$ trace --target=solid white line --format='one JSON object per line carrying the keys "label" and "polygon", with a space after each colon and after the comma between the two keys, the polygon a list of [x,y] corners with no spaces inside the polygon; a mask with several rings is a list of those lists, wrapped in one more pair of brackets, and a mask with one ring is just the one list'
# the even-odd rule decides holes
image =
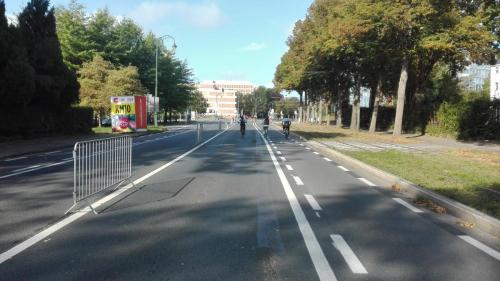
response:
{"label": "solid white line", "polygon": [[65,161],[54,163],[49,165],[41,166],[36,168],[28,169],[30,170],[25,170],[2,176],[0,176],[0,179],[8,178],[14,176],[39,170],[44,169],[50,167],[56,166],[72,162],[72,160],[68,160],[70,161]]}
{"label": "solid white line", "polygon": [[[59,222],[28,239],[17,245],[5,252],[0,254],[0,264],[11,258],[52,234],[83,216],[92,210],[88,207],[80,210]],[[161,171],[182,159],[203,146],[228,130],[228,129],[220,132],[211,138],[193,148],[164,165],[156,169],[142,177],[132,182],[136,185]],[[111,200],[129,189],[133,188],[133,184],[129,184],[121,188],[97,201],[91,205],[94,209]]]}
{"label": "solid white line", "polygon": [[309,194],[306,194],[304,195],[311,207],[314,211],[321,211],[322,209],[321,207],[313,196]]}
{"label": "solid white line", "polygon": [[490,256],[500,261],[500,253],[492,248],[469,236],[465,235],[459,235],[458,237],[477,248]]}
{"label": "solid white line", "polygon": [[412,211],[416,213],[423,213],[423,211],[417,208],[405,201],[400,198],[393,198],[393,200],[404,206]]}
{"label": "solid white line", "polygon": [[286,160],[286,158],[284,157],[280,157],[280,158],[284,163]]}
{"label": "solid white line", "polygon": [[5,159],[4,162],[16,161],[17,160],[25,159],[28,157],[26,156],[22,156],[24,157],[20,157]]}
{"label": "solid white line", "polygon": [[369,186],[373,187],[376,186],[375,184],[364,178],[358,178],[358,179]]}
{"label": "solid white line", "polygon": [[298,186],[300,186],[304,185],[304,184],[300,178],[301,177],[295,176],[292,175],[293,178],[295,182]]}
{"label": "solid white line", "polygon": [[328,162],[332,162],[332,160],[326,157],[323,158],[323,159]]}
{"label": "solid white line", "polygon": [[287,169],[287,170],[292,171],[294,170],[292,166],[290,165],[285,165]]}
{"label": "solid white line", "polygon": [[341,235],[335,234],[331,234],[333,235],[330,235],[333,241],[332,245],[340,252],[343,257],[353,273],[358,274],[367,274],[368,272],[349,246],[346,242]]}
{"label": "solid white line", "polygon": [[279,155],[282,155],[281,151],[277,151],[275,152]]}
{"label": "solid white line", "polygon": [[337,166],[338,168],[346,172],[350,171],[346,168],[342,166]]}
{"label": "solid white line", "polygon": [[319,155],[321,153],[316,152],[312,152],[316,155]]}
{"label": "solid white line", "polygon": [[57,150],[58,151],[47,152],[40,155],[46,156],[44,155],[49,155],[61,152],[61,150]]}
{"label": "solid white line", "polygon": [[34,169],[39,167],[42,165],[35,165],[33,166],[27,167],[19,169],[14,170],[11,172],[15,172],[13,173],[23,171],[31,169]]}
{"label": "solid white line", "polygon": [[317,273],[320,280],[323,281],[335,281],[337,280],[333,271],[328,262],[310,225],[292,189],[271,148],[260,131],[259,133],[264,141],[268,150],[283,187],[298,225],[300,231],[303,237],[305,244]]}

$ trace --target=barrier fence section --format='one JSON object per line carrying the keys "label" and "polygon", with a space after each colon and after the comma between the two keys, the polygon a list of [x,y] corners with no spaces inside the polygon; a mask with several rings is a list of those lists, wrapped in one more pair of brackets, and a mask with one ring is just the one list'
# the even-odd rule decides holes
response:
{"label": "barrier fence section", "polygon": [[[130,180],[132,173],[132,152],[133,142],[131,136],[120,136],[111,138],[87,141],[77,142],[74,147],[73,153],[74,167],[74,184],[73,199],[74,203],[70,210],[79,202],[99,193],[113,186],[119,187],[123,182],[128,181],[133,184]],[[97,213],[90,204],[88,204],[94,213]]]}

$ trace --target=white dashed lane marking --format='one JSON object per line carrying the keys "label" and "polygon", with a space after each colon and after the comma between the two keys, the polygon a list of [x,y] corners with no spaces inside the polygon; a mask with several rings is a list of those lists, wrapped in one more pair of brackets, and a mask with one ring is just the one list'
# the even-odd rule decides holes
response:
{"label": "white dashed lane marking", "polygon": [[286,165],[287,170],[292,171],[294,170],[292,166],[290,165]]}
{"label": "white dashed lane marking", "polygon": [[423,211],[413,206],[407,202],[403,200],[400,198],[393,198],[393,200],[404,206],[409,209],[413,212],[418,213],[423,213]]}
{"label": "white dashed lane marking", "polygon": [[500,261],[500,253],[492,248],[469,236],[465,235],[459,235],[458,237],[463,240],[492,257]]}
{"label": "white dashed lane marking", "polygon": [[361,262],[355,254],[341,235],[336,234],[332,234],[331,237],[332,241],[333,241],[332,245],[340,252],[343,257],[353,273],[358,274],[367,274],[368,272],[367,271]]}
{"label": "white dashed lane marking", "polygon": [[358,179],[369,186],[373,187],[376,186],[375,184],[364,178],[358,178]]}
{"label": "white dashed lane marking", "polygon": [[323,159],[328,162],[332,162],[332,160],[326,157],[323,158]]}
{"label": "white dashed lane marking", "polygon": [[295,176],[292,175],[293,178],[295,182],[298,186],[302,186],[304,185],[303,181],[299,178],[301,177]]}
{"label": "white dashed lane marking", "polygon": [[311,207],[314,211],[321,211],[322,209],[321,207],[313,196],[309,194],[306,194],[304,195]]}
{"label": "white dashed lane marking", "polygon": [[338,168],[346,172],[350,171],[346,168],[342,166],[337,166]]}

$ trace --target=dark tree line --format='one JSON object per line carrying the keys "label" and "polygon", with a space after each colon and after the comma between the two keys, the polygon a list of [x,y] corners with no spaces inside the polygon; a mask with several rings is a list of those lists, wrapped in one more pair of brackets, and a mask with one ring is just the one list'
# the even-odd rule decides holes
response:
{"label": "dark tree line", "polygon": [[5,13],[5,1],[0,0],[0,105],[2,109],[0,124],[0,131],[2,135],[31,135],[39,133],[70,132],[84,132],[90,129],[88,120],[92,113],[90,109],[72,107],[78,100],[79,85],[75,73],[69,70],[64,63],[58,38],[56,32],[56,21],[53,8],[49,8],[49,0],[31,0],[18,16],[16,25],[8,23]]}

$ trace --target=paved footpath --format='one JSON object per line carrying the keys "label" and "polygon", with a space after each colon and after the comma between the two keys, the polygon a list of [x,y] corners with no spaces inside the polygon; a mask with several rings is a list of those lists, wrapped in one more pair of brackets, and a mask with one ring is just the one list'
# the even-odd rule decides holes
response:
{"label": "paved footpath", "polygon": [[[318,153],[299,140],[285,138],[274,129],[267,140],[249,123],[246,136],[241,137],[236,126],[223,133],[213,132],[204,144],[198,146],[176,143],[169,147],[151,142],[135,152],[139,158],[135,163],[142,166],[135,171],[137,178],[158,169],[140,182],[141,191],[123,194],[101,207],[102,214],[94,215],[86,211],[70,216],[65,226],[47,235],[37,243],[17,252],[11,258],[2,260],[6,252],[0,254],[0,280],[332,280],[497,280],[500,275],[500,255],[496,249],[451,227],[436,223],[429,218],[430,214],[400,199],[388,196],[378,190],[373,180],[362,178]],[[11,185],[22,183],[23,178],[11,178]],[[163,152],[176,147],[176,152],[172,154]]]}

